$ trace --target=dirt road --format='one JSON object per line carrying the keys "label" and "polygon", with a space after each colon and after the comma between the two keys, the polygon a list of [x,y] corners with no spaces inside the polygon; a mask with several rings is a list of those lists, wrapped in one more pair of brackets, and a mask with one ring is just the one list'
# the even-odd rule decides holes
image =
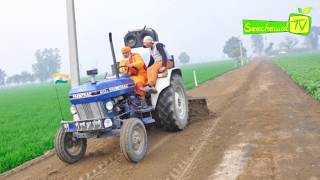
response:
{"label": "dirt road", "polygon": [[85,159],[73,165],[67,165],[59,161],[55,155],[37,163],[21,171],[5,177],[0,175],[0,179],[139,179],[216,179],[220,180],[231,179],[291,179],[315,180],[320,179],[320,104],[306,94],[285,74],[268,60],[262,59],[228,73],[214,80],[208,82],[188,93],[193,96],[204,96],[208,98],[209,108],[213,113],[208,117],[204,117],[200,120],[193,120],[185,131],[177,133],[169,133],[154,129],[149,132],[149,152],[145,159],[136,165],[126,161],[120,152],[118,139],[114,138],[91,141]]}

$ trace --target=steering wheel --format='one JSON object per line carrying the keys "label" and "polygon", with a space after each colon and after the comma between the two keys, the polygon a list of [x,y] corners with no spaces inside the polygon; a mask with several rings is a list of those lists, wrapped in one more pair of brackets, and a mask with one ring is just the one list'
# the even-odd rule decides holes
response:
{"label": "steering wheel", "polygon": [[130,75],[137,75],[138,71],[139,70],[135,67],[120,66],[119,65],[119,70],[122,68],[127,68],[127,72],[126,73]]}

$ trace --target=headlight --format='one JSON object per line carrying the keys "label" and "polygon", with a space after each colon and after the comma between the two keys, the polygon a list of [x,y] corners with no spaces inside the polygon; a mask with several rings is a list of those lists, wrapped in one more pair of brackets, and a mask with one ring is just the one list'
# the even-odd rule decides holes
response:
{"label": "headlight", "polygon": [[106,104],[106,108],[109,112],[110,111],[112,110],[114,105],[112,101],[108,101]]}
{"label": "headlight", "polygon": [[74,105],[73,104],[70,108],[70,111],[73,115],[78,113],[77,112],[77,111]]}
{"label": "headlight", "polygon": [[104,123],[104,127],[107,128],[112,126],[112,122],[111,119],[105,119]]}

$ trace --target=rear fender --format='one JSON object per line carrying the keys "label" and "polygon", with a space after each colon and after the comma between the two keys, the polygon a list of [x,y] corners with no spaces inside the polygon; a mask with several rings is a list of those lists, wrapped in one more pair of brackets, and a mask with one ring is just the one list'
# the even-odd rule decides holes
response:
{"label": "rear fender", "polygon": [[170,68],[172,69],[168,69],[168,75],[165,77],[158,77],[155,88],[157,89],[157,93],[151,94],[151,100],[153,109],[157,108],[156,107],[158,98],[161,92],[166,88],[170,86],[170,82],[172,75],[176,74],[180,74],[178,75],[182,76],[182,73],[180,68]]}

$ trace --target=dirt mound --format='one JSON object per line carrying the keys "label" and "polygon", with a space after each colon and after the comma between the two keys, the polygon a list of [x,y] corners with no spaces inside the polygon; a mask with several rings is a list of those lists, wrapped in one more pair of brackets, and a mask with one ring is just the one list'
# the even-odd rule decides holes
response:
{"label": "dirt mound", "polygon": [[209,116],[210,112],[208,108],[207,102],[207,98],[203,97],[193,97],[189,96],[188,98],[189,104],[189,118],[193,120],[195,120],[205,118]]}

